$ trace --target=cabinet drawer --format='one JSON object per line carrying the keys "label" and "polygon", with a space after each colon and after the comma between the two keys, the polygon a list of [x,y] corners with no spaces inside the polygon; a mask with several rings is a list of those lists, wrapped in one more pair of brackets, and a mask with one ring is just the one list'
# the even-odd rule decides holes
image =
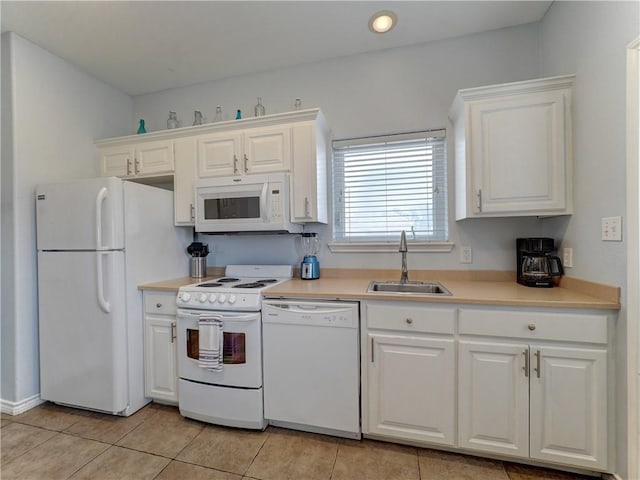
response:
{"label": "cabinet drawer", "polygon": [[152,293],[144,292],[144,308],[146,313],[151,313],[172,315],[176,315],[176,296],[173,292],[159,293],[156,292]]}
{"label": "cabinet drawer", "polygon": [[523,338],[529,340],[533,339],[598,343],[607,343],[607,316],[603,314],[591,314],[552,312],[528,312],[501,310],[492,310],[470,309],[465,308],[459,310],[459,333],[463,334]]}
{"label": "cabinet drawer", "polygon": [[365,312],[368,329],[397,330],[411,332],[453,334],[455,328],[456,308],[441,308],[397,302],[388,302],[390,303],[379,304],[365,303]]}

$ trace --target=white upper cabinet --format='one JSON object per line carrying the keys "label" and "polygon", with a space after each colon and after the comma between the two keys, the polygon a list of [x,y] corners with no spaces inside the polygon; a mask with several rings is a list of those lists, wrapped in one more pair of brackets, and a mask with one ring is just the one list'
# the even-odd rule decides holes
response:
{"label": "white upper cabinet", "polygon": [[315,121],[301,122],[292,126],[292,139],[293,169],[291,179],[292,184],[291,193],[291,221],[300,223],[311,222],[328,223],[327,172],[328,152],[330,152],[329,137],[329,130],[323,116],[319,114]]}
{"label": "white upper cabinet", "polygon": [[290,171],[291,155],[290,134],[291,128],[288,124],[280,126],[255,128],[243,130],[227,131],[200,136],[198,140],[198,176],[201,178],[232,175],[259,174],[286,171]]}
{"label": "white upper cabinet", "polygon": [[530,216],[552,216],[572,213],[572,187],[571,94],[574,75],[564,76],[461,90],[457,94],[449,114],[454,127],[455,143],[456,219],[487,217]]}
{"label": "white upper cabinet", "polygon": [[127,178],[140,182],[171,187],[172,181],[175,195],[175,224],[179,226],[194,226],[194,183],[198,179],[228,176],[289,172],[291,181],[291,223],[328,222],[327,174],[330,151],[330,130],[319,108],[299,111],[174,129],[97,141],[100,175]]}
{"label": "white upper cabinet", "polygon": [[172,174],[174,170],[174,154],[172,141],[162,140],[136,143],[126,143],[110,146],[99,147],[100,176],[115,176],[125,178],[134,178],[140,176],[152,176]]}

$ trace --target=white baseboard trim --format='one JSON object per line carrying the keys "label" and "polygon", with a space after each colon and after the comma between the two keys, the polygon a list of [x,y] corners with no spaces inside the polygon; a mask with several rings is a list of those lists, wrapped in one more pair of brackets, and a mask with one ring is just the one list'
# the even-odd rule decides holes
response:
{"label": "white baseboard trim", "polygon": [[0,411],[3,413],[14,416],[25,412],[45,402],[45,401],[41,399],[39,394],[37,394],[17,402],[11,402],[6,400],[0,399]]}

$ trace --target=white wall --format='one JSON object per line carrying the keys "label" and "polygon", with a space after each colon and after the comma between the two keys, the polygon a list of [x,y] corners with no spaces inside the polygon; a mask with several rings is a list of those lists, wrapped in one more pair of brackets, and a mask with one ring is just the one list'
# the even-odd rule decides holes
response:
{"label": "white wall", "polygon": [[[449,126],[447,114],[457,89],[534,78],[539,71],[538,24],[523,26],[421,45],[347,57],[214,82],[135,97],[133,127],[139,118],[145,118],[148,131],[165,129],[169,110],[176,111],[183,125],[192,124],[194,110],[200,110],[211,120],[218,103],[229,116],[239,107],[245,116],[252,116],[257,95],[262,97],[268,114],[291,110],[295,97],[301,97],[304,107],[319,107],[325,113],[336,139]],[[542,221],[531,219],[491,220],[454,222],[451,208],[451,238],[454,242],[473,246],[474,262],[470,268],[514,270],[515,237],[541,234]],[[293,238],[268,236],[250,237],[202,237],[214,249],[209,261],[212,266],[254,261],[296,263],[301,259]],[[317,225],[307,230],[317,232],[325,244],[319,256],[321,265],[337,267],[399,268],[400,260],[398,253],[374,254],[331,253],[326,246],[331,234],[329,227]],[[441,268],[454,269],[469,266],[458,264],[458,250],[448,253],[409,253],[409,268]]]}
{"label": "white wall", "polygon": [[627,453],[627,404],[626,377],[627,361],[626,338],[626,285],[627,271],[626,246],[624,242],[603,242],[600,238],[600,217],[624,215],[626,211],[625,101],[626,95],[626,46],[640,35],[640,2],[554,2],[541,24],[541,49],[542,71],[543,75],[576,74],[573,108],[574,134],[574,188],[575,214],[567,219],[547,221],[545,234],[564,238],[563,245],[574,247],[574,267],[567,272],[571,275],[622,287],[622,308],[616,324],[616,359],[617,401],[616,408],[618,433],[617,458],[618,471],[624,478],[628,478]]}
{"label": "white wall", "polygon": [[[10,32],[2,36],[3,129],[2,148],[2,370],[1,396],[3,408],[17,404],[39,393],[37,298],[37,281],[34,186],[39,183],[71,178],[93,177],[97,175],[97,162],[93,140],[130,133],[132,110],[131,98],[84,73],[68,63]],[[5,105],[11,105],[10,125],[6,124]]]}

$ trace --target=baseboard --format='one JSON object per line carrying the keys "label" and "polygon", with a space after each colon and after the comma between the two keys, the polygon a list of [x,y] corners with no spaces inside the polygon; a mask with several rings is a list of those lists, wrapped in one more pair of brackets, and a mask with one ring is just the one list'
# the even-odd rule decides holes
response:
{"label": "baseboard", "polygon": [[39,394],[37,394],[22,400],[18,402],[11,402],[6,400],[0,399],[0,412],[13,416],[18,415],[27,411],[45,402],[45,401],[41,399]]}

